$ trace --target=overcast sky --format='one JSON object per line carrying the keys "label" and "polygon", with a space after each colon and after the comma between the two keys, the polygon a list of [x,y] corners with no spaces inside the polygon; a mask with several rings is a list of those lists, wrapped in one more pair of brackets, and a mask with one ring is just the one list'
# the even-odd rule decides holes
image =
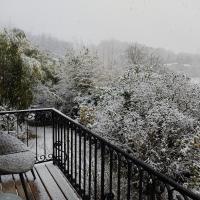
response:
{"label": "overcast sky", "polygon": [[52,36],[69,41],[80,41],[92,43],[97,43],[102,40],[107,39],[117,39],[123,41],[128,41],[137,42],[156,47],[163,47],[178,52],[182,51],[194,53],[200,53],[200,0],[0,0],[0,26],[14,26],[35,34],[47,33]]}

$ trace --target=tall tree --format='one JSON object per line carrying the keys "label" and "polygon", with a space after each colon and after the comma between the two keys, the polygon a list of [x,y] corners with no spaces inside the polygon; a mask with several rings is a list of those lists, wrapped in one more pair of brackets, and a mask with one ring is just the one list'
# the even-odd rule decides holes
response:
{"label": "tall tree", "polygon": [[21,109],[26,108],[31,104],[33,97],[32,91],[32,87],[33,81],[30,75],[29,71],[23,63],[23,61],[21,57],[19,40],[23,39],[26,36],[23,34],[19,34],[19,32],[14,32],[10,35],[5,31],[0,33],[0,105],[8,105],[9,107]]}

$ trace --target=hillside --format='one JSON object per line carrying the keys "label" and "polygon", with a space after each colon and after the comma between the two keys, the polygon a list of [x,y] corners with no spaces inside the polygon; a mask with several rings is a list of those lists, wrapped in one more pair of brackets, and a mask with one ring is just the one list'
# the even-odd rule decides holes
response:
{"label": "hillside", "polygon": [[28,33],[27,34],[27,39],[30,40],[33,45],[37,46],[40,50],[45,51],[49,53],[54,54],[61,57],[65,56],[66,51],[71,48],[72,48],[72,44],[70,42],[66,42],[61,40],[58,40],[57,38],[43,34],[44,35],[35,35]]}
{"label": "hillside", "polygon": [[[175,54],[174,52],[167,50],[163,48],[154,48],[146,46],[142,44],[133,43],[142,48],[146,51],[150,52],[154,55],[158,55],[162,61],[165,66],[171,70],[179,73],[183,73],[194,79],[195,84],[199,80],[200,76],[200,55],[191,54],[187,53],[181,53]],[[96,45],[90,45],[90,49],[97,53],[98,56],[101,61],[104,68],[113,68],[116,70],[121,70],[119,69],[124,62],[123,57],[124,53],[132,43],[122,42],[115,40],[106,40]],[[53,37],[45,35],[37,35],[27,34],[27,38],[35,45],[40,49],[47,52],[61,57],[65,56],[66,52],[73,48],[73,43],[64,41],[63,40],[59,40]]]}

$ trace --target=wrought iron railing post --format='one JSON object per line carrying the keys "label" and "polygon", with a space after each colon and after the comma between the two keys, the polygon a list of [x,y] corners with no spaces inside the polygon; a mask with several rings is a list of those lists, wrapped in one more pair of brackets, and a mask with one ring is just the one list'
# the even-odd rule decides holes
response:
{"label": "wrought iron railing post", "polygon": [[104,199],[105,198],[104,193],[105,175],[104,176],[105,168],[105,145],[102,141],[101,146],[101,182],[100,180],[101,184],[100,182],[101,186],[101,199]]}
{"label": "wrought iron railing post", "polygon": [[55,156],[56,158],[55,153],[56,149],[54,148],[56,148],[55,143],[55,114],[53,110],[52,113],[52,137],[53,145],[52,143],[53,151],[53,157],[52,155],[53,160],[53,164],[55,164]]}

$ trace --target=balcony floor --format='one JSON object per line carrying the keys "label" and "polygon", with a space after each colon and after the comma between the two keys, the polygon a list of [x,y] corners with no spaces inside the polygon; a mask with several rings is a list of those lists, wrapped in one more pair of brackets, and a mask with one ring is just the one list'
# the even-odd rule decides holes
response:
{"label": "balcony floor", "polygon": [[[81,199],[67,180],[57,166],[53,165],[51,161],[46,163],[40,164],[36,164],[34,168],[35,173],[36,177],[36,180],[34,180],[32,175],[31,172],[26,173],[25,172],[24,177],[26,181],[26,185],[29,195],[29,199],[32,200],[66,200],[64,199],[73,200],[77,200]],[[0,177],[0,192],[8,192],[13,193],[18,195],[23,199],[25,199],[24,191],[23,190],[20,179],[19,180],[19,175],[5,175]]]}

